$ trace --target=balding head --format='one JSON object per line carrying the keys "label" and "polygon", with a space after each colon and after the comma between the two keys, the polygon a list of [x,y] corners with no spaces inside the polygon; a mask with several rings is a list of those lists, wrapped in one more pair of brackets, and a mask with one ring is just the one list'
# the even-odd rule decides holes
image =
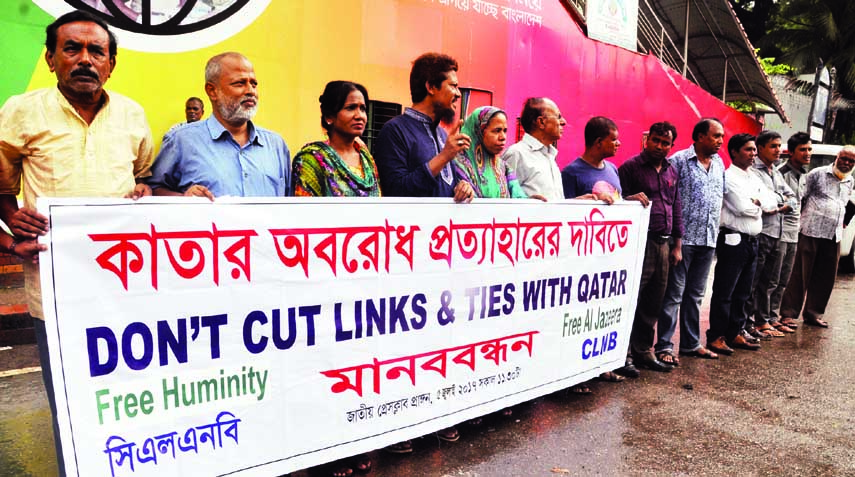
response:
{"label": "balding head", "polygon": [[235,127],[242,127],[253,118],[257,109],[258,98],[257,91],[257,81],[252,63],[243,55],[233,52],[228,52],[211,57],[206,66],[206,79],[205,90],[212,104],[213,113],[221,123],[228,124]]}
{"label": "balding head", "polygon": [[235,52],[226,52],[217,55],[209,59],[205,68],[205,82],[214,84],[218,81],[223,69],[224,60],[235,60],[247,63],[252,69],[252,63],[242,54]]}

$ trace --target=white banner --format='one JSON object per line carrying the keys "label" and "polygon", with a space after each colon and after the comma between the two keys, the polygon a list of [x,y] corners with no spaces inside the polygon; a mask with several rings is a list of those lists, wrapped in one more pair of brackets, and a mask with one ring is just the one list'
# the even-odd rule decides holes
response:
{"label": "white banner", "polygon": [[220,200],[215,204],[192,200],[40,200],[37,207],[51,220],[41,264],[43,296],[67,475],[93,476],[278,475],[420,436],[575,384],[623,365],[634,313],[649,213],[635,202],[607,206],[596,202],[478,201],[464,206],[445,200],[320,199]]}

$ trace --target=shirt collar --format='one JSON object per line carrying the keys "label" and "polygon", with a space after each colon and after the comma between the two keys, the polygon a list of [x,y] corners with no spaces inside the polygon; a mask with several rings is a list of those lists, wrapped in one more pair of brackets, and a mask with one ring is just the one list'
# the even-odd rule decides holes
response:
{"label": "shirt collar", "polygon": [[[80,115],[74,107],[62,93],[57,84],[55,92],[57,99],[62,106],[67,109],[75,115],[80,116]],[[95,117],[101,115],[102,111],[106,110],[110,102],[110,97],[106,89],[102,89],[102,94],[104,98],[104,101],[99,110],[96,112]]]}
{"label": "shirt collar", "polygon": [[545,153],[549,155],[557,155],[557,148],[551,145],[546,145],[528,133],[524,133],[524,135],[521,142],[525,144],[533,151],[537,151],[541,149],[545,149]]}
{"label": "shirt collar", "polygon": [[[698,156],[695,149],[694,144],[693,144],[683,151],[688,154],[687,158],[698,162]],[[718,153],[713,153],[710,157],[711,162],[715,162],[714,159],[722,160]]]}
{"label": "shirt collar", "polygon": [[753,165],[754,168],[764,171],[771,174],[773,169],[774,169],[774,165],[771,167],[767,167],[765,163],[759,157],[755,157]]}
{"label": "shirt collar", "polygon": [[[643,149],[639,155],[643,164],[653,167],[653,157],[644,150]],[[668,158],[663,158],[662,163],[662,170],[666,169],[670,166],[670,162]]]}
{"label": "shirt collar", "polygon": [[[214,114],[211,114],[205,121],[212,139],[215,141],[223,137],[224,133],[231,135],[215,116]],[[248,143],[263,146],[263,142],[251,120],[247,123],[249,134],[249,139]]]}
{"label": "shirt collar", "polygon": [[788,171],[793,171],[798,177],[806,173],[804,166],[794,167],[789,160],[779,167],[779,172]]}
{"label": "shirt collar", "polygon": [[823,167],[825,167],[825,173],[829,175],[841,183],[845,183],[855,181],[855,177],[853,177],[853,174],[849,174],[845,179],[840,179],[834,174],[833,167],[833,163]]}
{"label": "shirt collar", "polygon": [[434,126],[434,120],[425,114],[416,110],[408,107],[404,109],[404,114],[422,123],[430,126]]}

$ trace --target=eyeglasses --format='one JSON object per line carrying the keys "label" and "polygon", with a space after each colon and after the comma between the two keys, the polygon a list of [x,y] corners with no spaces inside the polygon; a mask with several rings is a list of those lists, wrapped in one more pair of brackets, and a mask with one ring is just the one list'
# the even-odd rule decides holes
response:
{"label": "eyeglasses", "polygon": [[855,164],[855,157],[842,156],[838,156],[837,160],[848,164]]}

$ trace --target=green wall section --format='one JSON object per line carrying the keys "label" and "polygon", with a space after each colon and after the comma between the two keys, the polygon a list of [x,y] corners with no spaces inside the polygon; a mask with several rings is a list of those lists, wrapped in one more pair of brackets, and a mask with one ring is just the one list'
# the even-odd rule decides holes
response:
{"label": "green wall section", "polygon": [[54,19],[29,0],[2,0],[2,16],[0,16],[0,43],[3,47],[0,53],[0,104],[4,103],[10,96],[24,92],[30,82],[34,69],[42,59],[44,39],[44,29]]}

